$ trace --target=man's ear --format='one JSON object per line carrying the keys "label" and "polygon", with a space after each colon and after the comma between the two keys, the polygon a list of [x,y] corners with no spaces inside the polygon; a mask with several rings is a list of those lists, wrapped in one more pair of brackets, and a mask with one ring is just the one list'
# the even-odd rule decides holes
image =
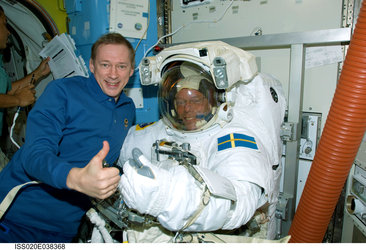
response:
{"label": "man's ear", "polygon": [[92,73],[94,73],[94,66],[93,61],[91,58],[89,61],[89,68]]}
{"label": "man's ear", "polygon": [[130,75],[129,74],[130,78],[132,76],[134,72],[134,68],[131,68]]}

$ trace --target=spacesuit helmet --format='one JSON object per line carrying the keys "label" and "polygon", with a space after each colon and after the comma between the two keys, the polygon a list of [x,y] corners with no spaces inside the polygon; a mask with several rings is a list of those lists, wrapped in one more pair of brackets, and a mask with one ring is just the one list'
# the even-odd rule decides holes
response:
{"label": "spacesuit helmet", "polygon": [[196,64],[188,62],[175,62],[167,66],[163,74],[161,83],[159,89],[159,109],[165,123],[170,127],[179,131],[192,132],[204,130],[212,125],[217,117],[216,113],[220,104],[220,91],[216,88],[211,76],[208,72]]}

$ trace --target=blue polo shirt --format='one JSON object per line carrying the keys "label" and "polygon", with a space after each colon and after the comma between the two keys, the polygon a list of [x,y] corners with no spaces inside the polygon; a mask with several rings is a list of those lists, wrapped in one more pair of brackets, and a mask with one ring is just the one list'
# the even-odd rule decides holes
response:
{"label": "blue polo shirt", "polygon": [[90,78],[76,77],[56,80],[49,83],[43,94],[39,98],[29,114],[27,121],[25,144],[18,150],[9,163],[0,174],[0,201],[4,198],[10,189],[17,185],[33,180],[39,181],[43,184],[29,185],[22,189],[5,215],[5,219],[21,226],[36,228],[54,232],[61,232],[72,235],[76,234],[82,217],[90,207],[90,199],[86,195],[68,189],[66,185],[67,175],[72,167],[84,167],[101,150],[104,139],[109,142],[110,150],[105,160],[110,164],[118,159],[121,147],[129,128],[134,123],[135,115],[135,106],[131,98],[122,93],[118,102],[103,93],[92,74]]}
{"label": "blue polo shirt", "polygon": [[[11,88],[11,82],[9,77],[7,73],[4,68],[3,61],[3,55],[0,55],[0,94],[6,94]],[[2,135],[3,119],[5,109],[4,108],[0,108],[0,136]]]}

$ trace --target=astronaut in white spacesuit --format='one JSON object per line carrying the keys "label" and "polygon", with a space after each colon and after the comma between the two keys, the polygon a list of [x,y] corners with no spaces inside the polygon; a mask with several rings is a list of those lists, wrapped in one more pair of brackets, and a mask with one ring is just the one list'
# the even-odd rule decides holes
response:
{"label": "astronaut in white spacesuit", "polygon": [[204,42],[192,44],[174,46],[164,50],[154,58],[145,61],[150,73],[149,79],[143,78],[147,68],[140,68],[142,83],[150,84],[159,79],[159,108],[163,118],[157,122],[144,126],[131,127],[120,153],[119,165],[123,167],[120,189],[125,205],[141,214],[155,217],[158,224],[127,229],[128,242],[172,242],[181,240],[188,235],[194,237],[203,232],[225,232],[230,235],[236,229],[241,228],[254,218],[261,230],[255,235],[244,232],[240,234],[270,239],[275,238],[275,208],[278,197],[281,172],[281,149],[280,128],[284,118],[286,103],[280,82],[270,75],[258,73],[254,56],[242,50],[221,42]]}

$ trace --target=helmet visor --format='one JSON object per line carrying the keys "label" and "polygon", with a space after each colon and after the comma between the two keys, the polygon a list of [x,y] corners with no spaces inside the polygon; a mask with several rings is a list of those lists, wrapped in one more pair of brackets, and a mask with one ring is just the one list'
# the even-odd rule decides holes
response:
{"label": "helmet visor", "polygon": [[185,62],[184,63],[170,67],[163,75],[161,84],[159,90],[159,108],[165,122],[170,126],[176,129],[184,131],[195,131],[203,129],[208,122],[214,117],[219,103],[217,99],[218,95],[217,90],[212,80],[211,76],[197,65]]}

